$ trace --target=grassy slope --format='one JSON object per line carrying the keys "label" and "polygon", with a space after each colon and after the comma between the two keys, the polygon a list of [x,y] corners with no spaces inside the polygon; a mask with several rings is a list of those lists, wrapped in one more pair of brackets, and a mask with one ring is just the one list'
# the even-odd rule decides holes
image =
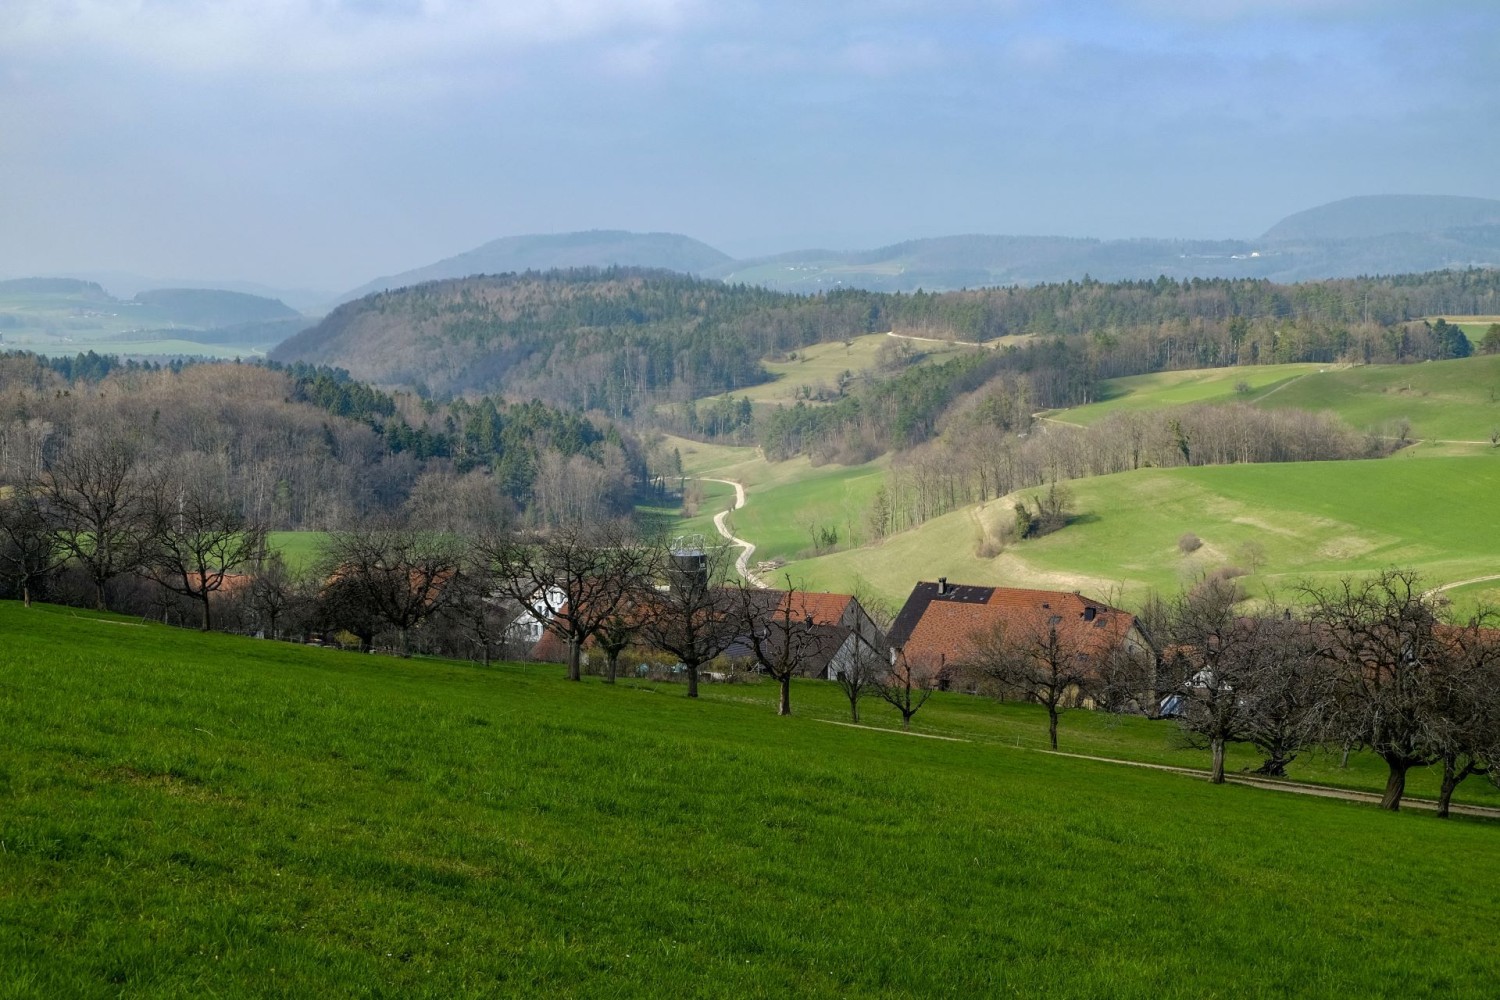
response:
{"label": "grassy slope", "polygon": [[[1117,410],[1141,411],[1192,402],[1222,403],[1242,399],[1270,408],[1334,411],[1355,428],[1380,430],[1397,421],[1410,419],[1414,438],[1485,442],[1500,423],[1500,354],[1410,365],[1376,365],[1349,367],[1306,365],[1282,365],[1170,372],[1116,379],[1105,384],[1105,398],[1094,404],[1049,414],[1055,419],[1089,425]],[[1243,381],[1253,388],[1248,394],[1236,393],[1235,386]]]}
{"label": "grassy slope", "polygon": [[[1419,568],[1435,585],[1500,572],[1500,514],[1492,499],[1500,493],[1500,455],[1401,462],[1382,461],[1229,466],[1186,469],[1151,469],[1073,482],[1079,521],[1053,536],[1013,546],[996,559],[982,560],[975,553],[979,520],[994,525],[1012,516],[1007,502],[958,511],[874,546],[795,564],[791,569],[813,587],[834,587],[859,575],[888,596],[905,596],[914,580],[945,575],[968,583],[1048,586],[1138,598],[1149,588],[1171,590],[1201,570],[1245,562],[1244,544],[1253,541],[1264,550],[1265,566],[1246,582],[1253,594],[1268,585],[1284,590],[1305,578],[1325,578],[1397,564]],[[1188,558],[1179,553],[1176,542],[1186,530],[1199,534],[1205,546]]]}
{"label": "grassy slope", "polygon": [[[918,720],[996,737],[959,744],[823,725],[809,715],[775,718],[762,686],[718,688],[698,704],[675,695],[681,690],[565,684],[551,668],[482,670],[449,663],[399,661],[76,618],[62,611],[0,605],[0,700],[9,752],[0,762],[0,936],[1,996],[1000,995],[1184,997],[1490,995],[1500,957],[1473,934],[1491,916],[1500,870],[1489,863],[1497,827],[1289,796],[1005,748],[1011,722],[1030,715],[954,695],[934,702]],[[832,688],[807,684],[795,696],[815,713]],[[1064,720],[1065,739],[1093,718],[1076,712]]]}
{"label": "grassy slope", "polygon": [[[803,390],[836,389],[838,377],[846,371],[856,375],[877,369],[879,349],[893,341],[885,332],[853,338],[848,343],[834,342],[818,344],[797,350],[795,359],[782,361],[764,361],[763,365],[772,376],[770,381],[724,394],[735,399],[746,397],[757,405],[791,405],[803,397]],[[946,360],[960,352],[980,349],[973,345],[947,344],[924,341],[907,341],[909,347],[920,355],[919,365]],[[720,396],[710,396],[699,400],[700,406],[713,402]]]}
{"label": "grassy slope", "polygon": [[[1135,412],[1191,403],[1225,403],[1238,400],[1254,400],[1293,381],[1328,367],[1310,363],[1163,372],[1108,380],[1103,385],[1098,402],[1065,410],[1050,411],[1048,415],[1061,422],[1090,425],[1117,411]],[[1235,388],[1242,383],[1250,387],[1251,392],[1241,393]]]}

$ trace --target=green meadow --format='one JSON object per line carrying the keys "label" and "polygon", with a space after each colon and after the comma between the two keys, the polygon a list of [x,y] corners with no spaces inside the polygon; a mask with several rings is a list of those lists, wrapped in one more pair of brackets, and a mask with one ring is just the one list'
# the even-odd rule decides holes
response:
{"label": "green meadow", "polygon": [[1316,374],[1330,366],[1311,364],[1287,364],[1173,371],[1111,379],[1104,382],[1097,402],[1064,410],[1048,411],[1047,417],[1060,422],[1088,426],[1116,412],[1137,412],[1195,403],[1219,404],[1237,401],[1254,401],[1307,376]]}
{"label": "green meadow", "polygon": [[[1271,588],[1290,600],[1301,581],[1328,582],[1340,576],[1394,565],[1416,567],[1433,586],[1500,573],[1500,453],[1489,451],[1479,455],[1398,462],[1387,460],[1151,469],[1073,481],[1075,522],[1053,535],[1010,545],[998,557],[982,558],[977,549],[986,528],[992,537],[1014,516],[1008,500],[960,510],[870,546],[794,563],[789,570],[813,589],[836,589],[860,578],[892,600],[902,600],[914,582],[943,575],[965,583],[1077,589],[1134,602],[1151,590],[1169,592],[1222,565],[1245,569],[1245,589],[1255,596]],[[1203,546],[1184,556],[1177,542],[1188,531],[1200,536]]]}
{"label": "green meadow", "polygon": [[[792,405],[799,400],[809,399],[821,391],[836,391],[839,377],[846,372],[856,377],[878,370],[880,348],[889,346],[904,347],[914,353],[919,364],[943,361],[961,352],[979,350],[977,345],[934,341],[894,339],[884,332],[837,341],[817,344],[798,349],[787,359],[762,361],[763,366],[772,377],[769,381],[723,394],[731,398],[748,398],[756,406]],[[717,400],[722,396],[711,396],[698,400],[700,406]]]}
{"label": "green meadow", "polygon": [[[1035,710],[940,694],[916,720],[930,738],[834,725],[839,693],[829,684],[797,684],[790,719],[772,714],[770,684],[712,686],[695,702],[673,685],[566,683],[558,668],[392,659],[166,629],[105,616],[0,603],[0,715],[8,747],[0,762],[0,997],[624,996],[1491,997],[1500,959],[1484,935],[1500,885],[1500,866],[1490,863],[1500,825],[1273,792],[1031,751],[1046,725]],[[1181,762],[1162,725],[1073,712],[1063,719],[1063,749],[1112,746]],[[867,723],[889,727],[894,713],[867,706]]]}
{"label": "green meadow", "polygon": [[1060,422],[1089,425],[1117,411],[1139,412],[1189,403],[1250,402],[1261,407],[1334,412],[1358,430],[1392,434],[1398,422],[1409,421],[1411,438],[1489,444],[1491,435],[1500,430],[1500,354],[1408,365],[1277,365],[1167,372],[1106,381],[1100,402],[1047,414]]}

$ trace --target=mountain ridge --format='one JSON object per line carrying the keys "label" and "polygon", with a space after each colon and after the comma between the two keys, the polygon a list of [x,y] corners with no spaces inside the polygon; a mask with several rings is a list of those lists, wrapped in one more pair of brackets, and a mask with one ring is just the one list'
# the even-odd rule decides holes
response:
{"label": "mountain ridge", "polygon": [[739,260],[686,235],[605,230],[502,238],[434,263],[374,280],[339,297],[347,302],[371,293],[445,278],[589,267],[639,267],[668,270],[781,291],[815,293],[840,288],[895,292],[1038,284],[1092,278],[1103,281],[1210,278],[1250,278],[1286,282],[1500,265],[1500,200],[1452,196],[1382,195],[1346,198],[1285,216],[1259,237],[1222,239],[1129,238],[1125,239],[971,233],[906,240],[867,250],[801,249]]}

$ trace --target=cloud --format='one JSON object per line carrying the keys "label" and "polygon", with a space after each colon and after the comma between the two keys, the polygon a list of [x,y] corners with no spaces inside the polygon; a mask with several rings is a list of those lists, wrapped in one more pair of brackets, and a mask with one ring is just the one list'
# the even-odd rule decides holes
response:
{"label": "cloud", "polygon": [[693,17],[699,0],[415,0],[372,3],[353,0],[97,0],[17,0],[8,5],[6,32],[0,36],[0,50],[22,61],[113,61],[149,72],[208,80],[281,79],[302,83],[309,79],[348,77],[378,78],[381,74],[448,71],[459,78],[473,62],[516,56],[529,50],[593,39],[644,38],[677,31]]}

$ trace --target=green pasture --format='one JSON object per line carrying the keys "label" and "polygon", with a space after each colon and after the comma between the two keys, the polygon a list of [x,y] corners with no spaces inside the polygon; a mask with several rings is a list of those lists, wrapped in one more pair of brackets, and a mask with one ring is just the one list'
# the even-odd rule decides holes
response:
{"label": "green pasture", "polygon": [[[0,603],[0,715],[8,751],[0,760],[0,997],[629,996],[1474,997],[1492,996],[1500,959],[1482,936],[1500,889],[1500,867],[1489,863],[1500,826],[1194,780],[1180,775],[1036,753],[1040,712],[941,694],[917,718],[918,729],[945,741],[827,724],[841,711],[832,685],[797,683],[790,719],[770,711],[771,685],[711,686],[694,702],[677,685],[566,683],[557,668],[401,660],[165,629],[106,616]],[[1168,726],[1074,712],[1063,718],[1064,749],[1120,746],[1177,761]],[[866,722],[889,728],[895,713],[868,705]]]}
{"label": "green pasture", "polygon": [[[815,589],[844,589],[860,578],[891,600],[904,599],[914,581],[945,575],[957,582],[1083,590],[1094,595],[1135,602],[1151,590],[1172,591],[1203,573],[1228,565],[1247,570],[1243,583],[1252,596],[1270,588],[1290,599],[1295,585],[1304,580],[1319,582],[1394,565],[1417,567],[1433,586],[1500,572],[1500,453],[1489,451],[1470,457],[1436,457],[1420,462],[1373,461],[1248,465],[1144,470],[1071,482],[1076,522],[1054,535],[1011,545],[995,558],[980,557],[979,540],[1013,517],[1010,499],[957,511],[871,546],[792,564],[789,571]],[[1179,551],[1178,540],[1188,531],[1198,535],[1204,545],[1189,556]]]}
{"label": "green pasture", "polygon": [[1398,421],[1409,421],[1413,438],[1475,442],[1487,445],[1492,434],[1500,430],[1500,354],[1410,365],[1366,366],[1324,372],[1292,383],[1260,404],[1266,407],[1332,411],[1356,428],[1388,433]]}
{"label": "green pasture", "polygon": [[267,545],[269,549],[280,553],[287,566],[294,570],[304,570],[311,567],[319,557],[322,544],[327,536],[327,532],[315,531],[274,531],[267,534]]}
{"label": "green pasture", "polygon": [[[1311,364],[1272,365],[1169,371],[1107,380],[1103,385],[1097,402],[1064,410],[1049,411],[1047,416],[1060,422],[1089,426],[1116,412],[1137,412],[1195,403],[1223,403],[1255,400],[1306,376],[1318,373],[1330,366]],[[1238,387],[1242,384],[1249,387],[1249,391],[1241,391]]]}
{"label": "green pasture", "polygon": [[698,400],[701,407],[724,397],[749,399],[757,406],[792,405],[801,400],[808,400],[811,405],[820,405],[811,396],[824,392],[836,392],[840,375],[849,371],[855,378],[876,377],[880,348],[889,345],[905,346],[921,364],[945,360],[960,352],[977,350],[976,345],[894,339],[884,332],[799,348],[786,360],[761,362],[772,377],[770,381]]}
{"label": "green pasture", "polygon": [[[1100,402],[1047,414],[1050,419],[1087,426],[1117,411],[1144,411],[1197,402],[1216,403],[1244,401],[1268,408],[1334,412],[1357,430],[1393,435],[1400,421],[1410,422],[1410,437],[1486,445],[1500,426],[1500,354],[1408,365],[1272,365],[1157,373],[1106,381]],[[1236,390],[1240,382],[1250,386],[1248,393]]]}

